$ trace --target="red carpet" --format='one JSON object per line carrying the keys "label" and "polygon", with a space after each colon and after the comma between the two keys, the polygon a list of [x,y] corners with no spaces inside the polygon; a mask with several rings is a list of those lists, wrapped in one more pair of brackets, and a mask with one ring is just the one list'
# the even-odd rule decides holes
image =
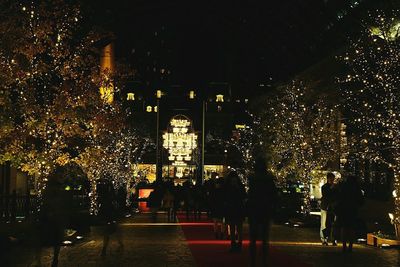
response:
{"label": "red carpet", "polygon": [[[244,239],[242,251],[241,253],[229,253],[230,241],[226,240],[216,240],[213,233],[213,226],[211,221],[204,218],[202,220],[194,222],[192,221],[187,221],[185,216],[182,214],[178,214],[178,219],[187,241],[189,247],[196,262],[198,267],[218,267],[222,266],[237,267],[249,266],[249,253],[247,233],[244,234]],[[269,266],[276,267],[311,267],[310,265],[302,263],[294,257],[285,254],[271,246],[270,251]],[[257,266],[261,266],[261,262],[258,262]]]}

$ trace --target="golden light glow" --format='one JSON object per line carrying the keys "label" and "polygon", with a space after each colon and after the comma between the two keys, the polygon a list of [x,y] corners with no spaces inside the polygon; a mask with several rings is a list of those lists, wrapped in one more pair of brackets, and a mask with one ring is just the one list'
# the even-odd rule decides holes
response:
{"label": "golden light glow", "polygon": [[110,104],[113,102],[114,98],[114,87],[112,83],[107,84],[109,85],[101,86],[100,89],[100,94],[102,99],[106,102]]}
{"label": "golden light glow", "polygon": [[157,90],[156,92],[156,96],[159,100],[162,96],[162,91],[161,90]]}
{"label": "golden light glow", "polygon": [[152,106],[147,106],[146,108],[146,112],[152,112]]}
{"label": "golden light glow", "polygon": [[135,94],[133,93],[128,93],[127,96],[127,100],[135,100]]}
{"label": "golden light glow", "polygon": [[192,89],[189,93],[189,97],[190,99],[194,99],[195,97],[195,93]]}
{"label": "golden light glow", "polygon": [[111,43],[109,44],[103,48],[100,60],[100,66],[102,75],[103,74],[107,74],[105,77],[106,81],[101,85],[100,90],[100,94],[102,99],[109,104],[113,102],[114,98],[114,86],[111,80],[109,80],[109,76],[114,70],[114,57],[113,44]]}
{"label": "golden light glow", "polygon": [[175,175],[179,178],[183,176],[183,167],[187,165],[192,159],[192,154],[194,149],[197,148],[197,135],[193,131],[191,121],[182,115],[178,115],[172,119],[171,118],[169,130],[163,134],[163,147],[169,150],[169,155],[168,159],[172,162],[172,165],[176,166],[177,170]]}
{"label": "golden light glow", "polygon": [[224,102],[224,95],[220,94],[216,95],[216,102]]}
{"label": "golden light glow", "polygon": [[242,124],[244,125],[240,124],[236,124],[235,127],[237,129],[245,129],[246,127],[246,125]]}

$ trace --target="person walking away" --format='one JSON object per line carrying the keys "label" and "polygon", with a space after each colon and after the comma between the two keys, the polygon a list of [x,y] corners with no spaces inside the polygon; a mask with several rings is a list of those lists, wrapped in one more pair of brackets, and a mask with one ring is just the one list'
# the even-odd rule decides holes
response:
{"label": "person walking away", "polygon": [[49,177],[46,187],[43,194],[43,201],[39,216],[39,223],[38,227],[40,232],[40,246],[38,246],[36,253],[36,260],[39,266],[41,265],[41,246],[49,245],[53,247],[53,258],[51,266],[54,267],[58,266],[58,259],[62,241],[63,241],[65,230],[68,224],[71,210],[72,196],[64,189],[63,182],[66,176],[65,169],[59,166]]}
{"label": "person walking away", "polygon": [[162,204],[163,208],[167,211],[167,221],[170,222],[174,221],[173,215],[174,201],[174,196],[170,187],[167,187],[162,200]]}
{"label": "person walking away", "polygon": [[159,209],[161,205],[162,198],[161,191],[161,187],[159,186],[157,186],[150,194],[148,198],[148,206],[150,209],[152,217],[152,220],[154,223],[157,222],[157,214]]}
{"label": "person walking away", "polygon": [[267,171],[267,166],[264,158],[257,158],[255,163],[254,174],[249,177],[249,186],[247,208],[249,222],[250,240],[250,266],[256,266],[256,241],[258,237],[261,237],[262,243],[262,260],[263,266],[267,266],[267,261],[269,249],[269,230],[274,207],[276,203],[277,195],[277,190],[273,180],[275,179],[272,174]]}
{"label": "person walking away", "polygon": [[236,171],[231,171],[226,178],[225,191],[225,212],[226,222],[229,226],[230,230],[230,234],[231,244],[230,252],[240,252],[242,247],[242,239],[243,235],[242,231],[243,227],[243,223],[245,216],[245,204],[246,194],[244,186],[239,177]]}
{"label": "person walking away", "polygon": [[356,176],[348,176],[345,182],[341,185],[339,193],[338,216],[338,226],[340,226],[343,245],[343,252],[351,252],[353,247],[353,243],[355,238],[355,232],[358,225],[358,212],[364,201],[364,197],[361,189],[358,183]]}
{"label": "person walking away", "polygon": [[215,180],[213,187],[210,192],[210,201],[209,199],[210,205],[210,211],[211,217],[213,221],[213,227],[216,240],[217,239],[223,239],[224,237],[223,220],[223,209],[224,193],[222,187],[223,182],[223,178],[220,178]]}
{"label": "person walking away", "polygon": [[118,250],[122,250],[124,246],[122,240],[120,229],[118,229],[118,224],[117,222],[118,218],[117,201],[112,184],[107,180],[101,182],[103,183],[98,184],[98,190],[99,208],[98,215],[102,223],[103,237],[103,244],[102,249],[101,256],[106,256],[109,243],[111,235],[115,233],[119,246]]}
{"label": "person walking away", "polygon": [[330,172],[327,175],[327,182],[321,188],[322,195],[321,202],[321,212],[320,231],[320,235],[321,241],[323,245],[328,245],[328,241],[332,241],[332,245],[337,245],[336,235],[333,230],[333,224],[335,220],[334,206],[335,206],[337,196],[335,188],[335,175]]}
{"label": "person walking away", "polygon": [[182,205],[183,200],[182,195],[182,189],[180,185],[177,185],[173,187],[174,202],[173,207],[173,211],[172,209],[173,215],[172,214],[173,220],[173,222],[177,222],[177,218],[178,212],[180,209]]}

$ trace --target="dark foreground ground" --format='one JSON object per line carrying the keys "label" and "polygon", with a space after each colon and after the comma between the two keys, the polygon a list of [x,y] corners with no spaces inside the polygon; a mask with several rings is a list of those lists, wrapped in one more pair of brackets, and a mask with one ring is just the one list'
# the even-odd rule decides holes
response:
{"label": "dark foreground ground", "polygon": [[[230,242],[223,240],[214,240],[212,230],[212,224],[206,220],[194,223],[181,219],[179,223],[171,224],[165,223],[165,214],[159,214],[158,223],[152,223],[149,214],[139,214],[134,217],[128,218],[121,223],[120,228],[125,249],[119,249],[114,237],[111,242],[106,258],[101,256],[102,238],[100,229],[95,227],[82,240],[71,246],[65,246],[61,249],[59,267],[68,266],[75,267],[82,266],[108,266],[112,267],[123,266],[153,267],[170,266],[182,267],[191,266],[248,266],[248,241],[244,242],[243,251],[239,254],[232,254],[228,252]],[[278,267],[283,266],[316,266],[336,267],[341,266],[362,267],[375,266],[395,267],[400,266],[400,258],[399,249],[384,249],[369,247],[365,245],[357,245],[352,254],[343,254],[340,247],[322,246],[319,241],[318,228],[293,228],[274,224],[271,229],[271,253],[270,266]],[[15,245],[14,247],[2,255],[0,266],[33,266],[34,253],[31,245]],[[42,257],[42,266],[51,266],[51,249],[44,249]]]}

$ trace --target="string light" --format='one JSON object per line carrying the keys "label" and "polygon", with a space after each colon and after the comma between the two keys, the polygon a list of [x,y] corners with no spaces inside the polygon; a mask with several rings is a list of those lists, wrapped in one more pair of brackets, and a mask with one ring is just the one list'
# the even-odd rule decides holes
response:
{"label": "string light", "polygon": [[[353,158],[369,159],[373,162],[385,164],[394,171],[394,190],[400,191],[400,105],[399,107],[400,96],[399,90],[400,84],[400,38],[399,25],[400,13],[397,9],[388,14],[377,10],[376,13],[370,13],[366,25],[372,25],[371,27],[365,28],[362,37],[352,43],[350,51],[342,59],[349,66],[350,72],[341,82],[342,92],[345,99],[345,106],[350,119],[349,124],[353,129],[351,151]],[[395,220],[400,224],[400,196],[394,196],[395,204]]]}
{"label": "string light", "polygon": [[311,175],[314,170],[320,170],[326,167],[328,162],[339,159],[340,143],[338,140],[339,134],[335,127],[338,120],[338,115],[337,106],[330,107],[321,99],[317,99],[313,102],[307,101],[308,94],[307,89],[301,81],[294,81],[282,89],[281,93],[269,98],[266,104],[267,107],[261,115],[261,123],[265,142],[269,144],[268,151],[270,159],[270,170],[276,176],[278,184],[285,185],[289,176],[295,175],[299,182],[304,184],[304,190],[305,202],[303,208],[303,212],[308,213],[310,209],[309,185],[312,179]]}
{"label": "string light", "polygon": [[88,32],[84,35],[80,24],[81,14],[79,6],[67,3],[62,0],[56,0],[44,3],[32,1],[29,5],[10,5],[8,13],[19,17],[0,22],[1,26],[13,30],[0,32],[0,70],[2,82],[0,86],[0,103],[3,107],[0,111],[0,118],[2,122],[0,126],[0,163],[8,162],[32,176],[39,196],[43,193],[49,175],[56,167],[75,163],[79,165],[88,177],[91,187],[91,211],[96,214],[97,206],[96,182],[107,172],[116,189],[131,178],[131,165],[136,155],[140,154],[145,142],[131,130],[124,129],[123,113],[119,103],[108,104],[103,102],[98,91],[99,85],[103,83],[104,74],[99,72],[99,61],[93,43],[104,38],[100,33]]}

